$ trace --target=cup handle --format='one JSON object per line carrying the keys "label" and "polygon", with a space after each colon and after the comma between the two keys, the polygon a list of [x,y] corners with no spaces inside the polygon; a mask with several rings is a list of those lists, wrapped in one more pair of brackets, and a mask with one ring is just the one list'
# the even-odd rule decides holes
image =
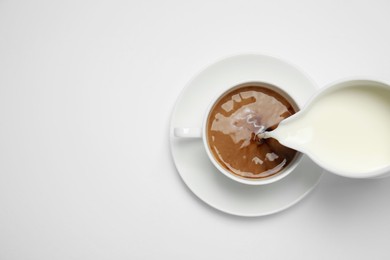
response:
{"label": "cup handle", "polygon": [[175,137],[188,138],[201,138],[202,136],[202,129],[200,128],[192,128],[180,127],[176,127],[178,128],[174,128],[174,135]]}

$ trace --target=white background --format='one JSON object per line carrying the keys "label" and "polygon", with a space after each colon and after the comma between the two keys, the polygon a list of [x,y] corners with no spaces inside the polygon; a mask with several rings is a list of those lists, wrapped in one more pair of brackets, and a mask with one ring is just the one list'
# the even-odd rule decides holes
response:
{"label": "white background", "polygon": [[366,75],[390,81],[390,1],[278,1],[171,1],[0,1],[0,260],[13,259],[249,259],[390,259],[390,180],[351,180],[325,173],[317,189],[300,203],[284,212],[267,217],[251,218],[234,217],[217,211],[197,199],[184,185],[175,169],[169,150],[168,132],[170,115],[175,101],[186,82],[204,66],[228,55],[245,52],[257,52],[277,55],[300,66],[321,86],[339,78],[357,75]]}

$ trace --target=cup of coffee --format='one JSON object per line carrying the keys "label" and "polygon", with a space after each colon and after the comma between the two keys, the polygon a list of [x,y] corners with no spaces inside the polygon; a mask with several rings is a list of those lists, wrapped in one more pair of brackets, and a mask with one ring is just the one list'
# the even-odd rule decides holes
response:
{"label": "cup of coffee", "polygon": [[246,82],[229,88],[212,100],[204,116],[202,128],[175,127],[174,135],[179,138],[202,138],[205,149],[210,160],[219,171],[231,179],[244,184],[257,185],[268,184],[280,180],[292,172],[302,159],[302,153],[282,145],[274,138],[262,139],[258,137],[260,133],[275,129],[282,120],[298,112],[300,108],[296,102],[282,88],[266,82]]}

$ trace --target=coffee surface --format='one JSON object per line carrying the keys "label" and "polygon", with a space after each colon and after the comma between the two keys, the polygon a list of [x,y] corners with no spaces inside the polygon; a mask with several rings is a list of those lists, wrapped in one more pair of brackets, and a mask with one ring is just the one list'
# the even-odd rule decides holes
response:
{"label": "coffee surface", "polygon": [[236,175],[246,178],[263,178],[268,177],[277,173],[287,166],[294,158],[296,151],[280,144],[277,140],[272,138],[260,140],[257,136],[258,133],[275,129],[280,121],[290,116],[296,112],[290,103],[280,94],[266,87],[254,86],[246,86],[234,90],[224,95],[214,106],[209,116],[207,124],[207,138],[209,146],[214,156],[221,166]]}

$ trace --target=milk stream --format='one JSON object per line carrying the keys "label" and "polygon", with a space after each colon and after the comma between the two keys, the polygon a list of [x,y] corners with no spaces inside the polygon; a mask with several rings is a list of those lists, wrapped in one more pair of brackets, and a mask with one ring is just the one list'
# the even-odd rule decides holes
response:
{"label": "milk stream", "polygon": [[384,168],[390,165],[390,91],[379,87],[367,86],[358,86],[337,89],[319,96],[303,110],[281,122],[275,130],[261,134],[263,138],[273,137],[278,140],[281,144],[305,153],[322,165],[326,165],[335,172],[346,172],[358,176],[367,172]]}

